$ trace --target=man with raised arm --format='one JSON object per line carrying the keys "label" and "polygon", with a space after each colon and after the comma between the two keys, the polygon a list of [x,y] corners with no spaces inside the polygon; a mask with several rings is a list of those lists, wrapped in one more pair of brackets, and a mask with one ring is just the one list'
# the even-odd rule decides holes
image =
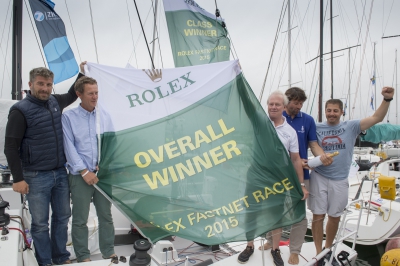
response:
{"label": "man with raised arm", "polygon": [[[388,110],[390,103],[393,99],[394,89],[390,87],[384,87],[382,90],[383,100],[380,106],[372,116],[359,120],[339,121],[343,113],[343,104],[341,100],[337,99],[331,99],[326,102],[325,107],[326,122],[317,124],[317,130],[318,144],[323,148],[325,152],[331,152],[338,151],[339,154],[330,166],[317,167],[311,172],[310,181],[310,191],[309,208],[313,214],[312,232],[317,254],[323,250],[322,246],[323,234],[323,222],[326,214],[328,214],[328,221],[326,227],[326,235],[325,248],[331,248],[338,229],[340,218],[348,202],[348,176],[352,158],[355,141],[360,132],[367,129],[383,120]],[[316,263],[319,266],[324,264],[324,257]],[[325,257],[325,259],[330,260],[331,250]],[[336,258],[332,261],[337,264]]]}
{"label": "man with raised arm", "polygon": [[[62,110],[77,99],[73,84],[66,94],[52,94],[54,74],[48,68],[41,67],[30,70],[29,87],[30,91],[25,98],[11,107],[6,128],[4,152],[13,177],[13,190],[22,194],[26,194],[32,219],[31,228],[31,234],[34,241],[36,258],[39,265],[66,264],[71,262],[69,258],[70,254],[66,249],[68,221],[71,214],[70,207],[67,173],[64,165],[66,161],[64,153],[63,139],[61,121]],[[49,205],[52,209],[51,224],[51,235],[49,235]],[[80,73],[77,78],[84,76]],[[80,70],[84,68],[82,62]]]}

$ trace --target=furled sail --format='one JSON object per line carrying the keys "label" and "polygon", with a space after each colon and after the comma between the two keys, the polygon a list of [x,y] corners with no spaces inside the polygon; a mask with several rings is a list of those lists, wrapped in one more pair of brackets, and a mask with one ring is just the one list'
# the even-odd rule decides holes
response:
{"label": "furled sail", "polygon": [[89,63],[86,74],[98,80],[99,90],[98,112],[102,115],[100,121],[101,135],[101,155],[98,185],[147,237],[154,241],[170,234],[206,244],[216,244],[253,238],[270,230],[295,223],[303,219],[305,212],[305,203],[302,199],[302,190],[288,154],[278,137],[274,128],[243,76],[236,60],[211,64],[181,68],[157,70],[141,70],[129,68],[119,68]]}
{"label": "furled sail", "polygon": [[220,62],[229,60],[230,50],[230,41],[227,37],[227,32],[226,28],[222,27],[222,19],[204,10],[194,0],[163,0],[168,28],[173,55],[175,67],[180,67]]}
{"label": "furled sail", "polygon": [[76,61],[67,39],[65,27],[63,22],[54,9],[55,4],[49,0],[29,0],[36,25],[38,31],[49,68],[54,74],[54,83],[56,84],[62,81],[70,78],[77,74],[79,70],[78,65]]}
{"label": "furled sail", "polygon": [[361,138],[363,141],[367,141],[375,143],[379,143],[382,141],[400,140],[400,127],[399,125],[387,124],[378,124],[373,126],[367,130],[366,135],[362,135]]}

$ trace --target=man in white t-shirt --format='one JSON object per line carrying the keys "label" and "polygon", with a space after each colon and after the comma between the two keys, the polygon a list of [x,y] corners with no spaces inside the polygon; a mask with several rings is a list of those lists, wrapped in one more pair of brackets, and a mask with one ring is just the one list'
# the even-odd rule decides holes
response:
{"label": "man in white t-shirt", "polygon": [[[278,136],[288,153],[293,164],[300,183],[301,183],[304,196],[302,200],[305,200],[308,196],[308,192],[304,185],[303,174],[302,161],[299,154],[299,149],[296,131],[286,122],[286,118],[282,115],[285,107],[288,103],[288,99],[286,95],[280,91],[274,91],[269,97],[267,101],[268,113],[270,119],[276,130]],[[280,252],[279,245],[283,228],[279,228],[272,231],[271,230],[273,243],[271,253],[275,265],[278,266],[284,265]],[[245,250],[239,255],[238,260],[241,263],[246,263],[254,251],[254,241],[249,241]]]}

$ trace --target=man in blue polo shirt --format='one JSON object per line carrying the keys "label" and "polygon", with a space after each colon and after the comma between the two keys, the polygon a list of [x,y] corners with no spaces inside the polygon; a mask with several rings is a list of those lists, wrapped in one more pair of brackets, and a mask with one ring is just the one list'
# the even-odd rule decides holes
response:
{"label": "man in blue polo shirt", "polygon": [[[300,111],[307,97],[302,89],[297,87],[293,87],[288,89],[285,93],[289,100],[289,102],[283,114],[285,117],[288,124],[294,128],[297,134],[299,147],[299,152],[300,156],[303,161],[304,183],[300,184],[308,190],[309,186],[309,169],[307,163],[308,156],[307,151],[309,146],[315,157],[321,155],[321,160],[324,165],[330,165],[333,161],[331,157],[327,156],[321,147],[317,144],[316,125],[313,118],[311,116]],[[299,256],[307,228],[307,220],[306,216],[303,220],[293,226],[290,235],[290,256],[288,262],[290,264],[299,264]],[[264,250],[271,248],[271,242],[270,237],[267,237],[268,241],[264,246]]]}

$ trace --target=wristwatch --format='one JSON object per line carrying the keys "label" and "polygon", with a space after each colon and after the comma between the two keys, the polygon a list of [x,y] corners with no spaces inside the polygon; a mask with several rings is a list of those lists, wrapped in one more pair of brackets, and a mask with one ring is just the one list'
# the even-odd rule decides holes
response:
{"label": "wristwatch", "polygon": [[305,187],[305,183],[301,183],[299,184],[303,187]]}
{"label": "wristwatch", "polygon": [[384,98],[384,101],[389,102],[393,100],[393,98],[388,99]]}

